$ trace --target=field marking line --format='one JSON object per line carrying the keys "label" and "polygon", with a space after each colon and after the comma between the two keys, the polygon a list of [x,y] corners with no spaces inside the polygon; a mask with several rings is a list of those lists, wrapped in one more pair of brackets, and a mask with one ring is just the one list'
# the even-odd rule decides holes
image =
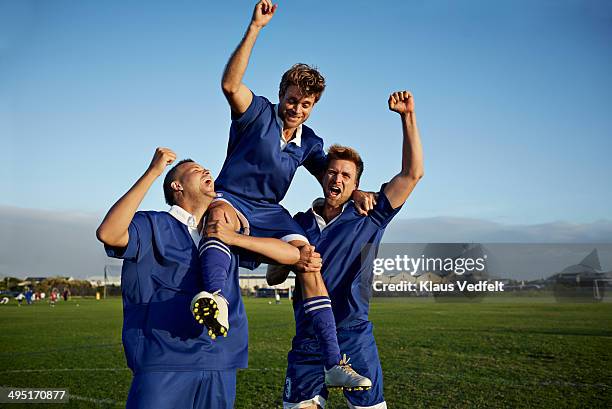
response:
{"label": "field marking line", "polygon": [[80,401],[84,401],[94,403],[98,405],[107,405],[122,406],[125,404],[122,402],[117,401],[110,399],[99,399],[86,397],[78,395],[70,394],[69,395],[69,399],[72,400],[72,399]]}

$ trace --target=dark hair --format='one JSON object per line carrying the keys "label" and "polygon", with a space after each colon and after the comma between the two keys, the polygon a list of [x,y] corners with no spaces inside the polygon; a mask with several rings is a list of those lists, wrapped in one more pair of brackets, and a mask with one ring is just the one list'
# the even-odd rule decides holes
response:
{"label": "dark hair", "polygon": [[325,79],[319,72],[316,67],[312,67],[306,64],[299,63],[294,65],[287,71],[283,74],[279,88],[279,98],[283,96],[291,85],[294,85],[298,87],[303,96],[315,96],[315,102],[318,102],[325,88]]}
{"label": "dark hair", "polygon": [[171,186],[172,182],[176,180],[175,175],[176,177],[177,168],[182,164],[186,163],[195,162],[191,159],[183,159],[170,169],[166,175],[164,179],[163,186],[164,195],[166,203],[171,206],[176,204],[174,197],[174,192]]}
{"label": "dark hair", "polygon": [[356,181],[359,185],[360,178],[363,172],[364,168],[364,164],[358,152],[353,148],[335,144],[328,149],[327,160],[327,165],[333,160],[347,160],[353,162],[356,166],[357,172],[356,177]]}

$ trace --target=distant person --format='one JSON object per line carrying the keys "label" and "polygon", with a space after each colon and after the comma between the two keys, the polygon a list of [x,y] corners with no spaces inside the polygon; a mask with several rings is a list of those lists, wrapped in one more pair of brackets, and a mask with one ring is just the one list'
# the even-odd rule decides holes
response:
{"label": "distant person", "polygon": [[[217,237],[229,245],[239,247],[249,252],[233,249],[226,283],[223,288],[234,336],[212,340],[192,317],[189,309],[190,301],[202,285],[198,249],[204,214],[215,197],[214,181],[209,171],[191,160],[182,160],[169,170],[163,182],[163,188],[166,201],[171,207],[168,212],[136,211],[152,184],[176,158],[175,153],[166,148],[158,148],[149,167],[128,192],[119,199],[109,211],[97,231],[97,238],[104,243],[108,256],[124,259],[121,276],[124,319],[122,338],[127,362],[134,375],[127,400],[127,408],[175,408],[228,409],[234,406],[237,368],[247,368],[248,328],[239,285],[239,266],[254,267],[253,253],[258,253],[276,262],[295,263],[299,258],[299,250],[277,239],[256,238],[236,233],[235,229],[240,227],[224,222],[211,222],[205,227],[209,237]],[[195,315],[203,315],[209,308],[205,305],[199,305]]]}
{"label": "distant person", "polygon": [[280,304],[281,300],[280,294],[276,291],[275,292],[275,302],[276,304]]}
{"label": "distant person", "polygon": [[19,307],[21,307],[23,301],[25,297],[23,293],[19,293],[15,298],[17,301]]}
{"label": "distant person", "polygon": [[29,289],[27,289],[25,293],[25,296],[26,302],[29,306],[30,305],[33,303],[33,291]]}
{"label": "distant person", "polygon": [[[315,200],[308,211],[297,214],[294,218],[304,229],[308,239],[320,253],[325,269],[322,273],[334,307],[333,311],[337,325],[340,348],[353,356],[351,362],[355,370],[371,379],[374,385],[368,390],[345,388],[344,392],[350,408],[372,409],[383,409],[387,407],[383,394],[383,382],[382,371],[371,323],[368,318],[373,276],[373,262],[386,227],[400,210],[423,174],[423,157],[412,95],[406,91],[399,91],[390,95],[388,102],[389,110],[398,113],[401,119],[403,138],[400,172],[381,186],[376,205],[367,217],[360,217],[350,199],[352,192],[357,188],[364,166],[359,154],[352,148],[334,145],[328,152],[328,160],[323,185],[323,198]],[[315,336],[315,332],[302,308],[304,301],[298,288],[298,281],[293,303],[296,326],[296,333],[289,353],[283,400],[284,409],[322,408],[329,396],[325,380],[326,376],[322,362],[323,354]],[[289,271],[271,267],[267,275],[269,285],[276,285],[285,280]]]}
{"label": "distant person", "polygon": [[70,294],[70,293],[69,289],[65,288],[63,292],[63,299],[64,301],[68,301]]}

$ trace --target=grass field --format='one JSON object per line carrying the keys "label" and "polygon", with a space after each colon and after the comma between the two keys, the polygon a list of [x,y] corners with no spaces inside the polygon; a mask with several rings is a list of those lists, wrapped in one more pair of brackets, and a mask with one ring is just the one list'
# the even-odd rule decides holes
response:
{"label": "grass field", "polygon": [[[436,303],[428,299],[373,299],[371,311],[385,378],[385,396],[390,408],[433,407],[612,407],[612,304],[557,304],[548,299],[508,298],[489,300],[478,304]],[[42,303],[32,306],[0,306],[0,339],[1,351],[0,385],[18,387],[69,387],[71,396],[70,404],[48,405],[43,407],[114,407],[123,406],[132,377],[125,364],[121,341],[121,300],[117,298],[104,301],[77,299],[51,307]],[[266,299],[246,299],[250,328],[250,350],[249,369],[239,372],[236,408],[282,408],[281,400],[286,356],[294,329],[290,304],[285,299],[282,305],[269,305]],[[328,408],[346,408],[341,392],[332,392]],[[3,407],[16,408],[20,406],[11,404]]]}

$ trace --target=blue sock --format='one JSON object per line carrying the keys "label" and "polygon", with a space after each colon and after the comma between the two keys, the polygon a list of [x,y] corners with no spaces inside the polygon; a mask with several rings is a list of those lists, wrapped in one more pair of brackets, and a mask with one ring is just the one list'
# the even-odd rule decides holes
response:
{"label": "blue sock", "polygon": [[228,246],[221,241],[215,238],[211,238],[203,237],[198,246],[199,251],[204,290],[210,293],[224,289],[227,279],[231,262],[231,252]]}
{"label": "blue sock", "polygon": [[306,314],[310,318],[322,351],[324,364],[326,369],[330,369],[334,366],[338,364],[341,358],[337,337],[335,320],[331,306],[331,300],[326,296],[317,296],[304,300],[303,307]]}

